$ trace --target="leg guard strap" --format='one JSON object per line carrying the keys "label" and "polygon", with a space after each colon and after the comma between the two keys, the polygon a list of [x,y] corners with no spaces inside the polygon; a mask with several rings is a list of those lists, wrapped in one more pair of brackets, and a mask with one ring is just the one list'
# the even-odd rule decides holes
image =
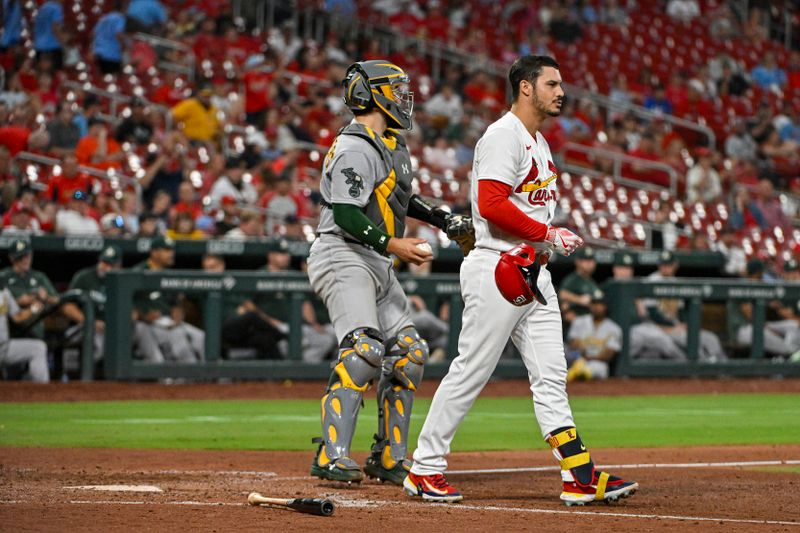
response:
{"label": "leg guard strap", "polygon": [[558,428],[546,436],[545,440],[551,447],[554,455],[559,462],[562,472],[563,481],[576,481],[582,484],[587,485],[592,483],[595,469],[590,455],[582,441],[575,427]]}

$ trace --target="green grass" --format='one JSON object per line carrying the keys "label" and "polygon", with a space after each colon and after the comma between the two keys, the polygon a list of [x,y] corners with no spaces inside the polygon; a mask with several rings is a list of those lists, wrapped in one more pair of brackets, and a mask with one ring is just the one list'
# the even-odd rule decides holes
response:
{"label": "green grass", "polygon": [[[0,446],[120,447],[137,448],[290,450],[311,450],[311,437],[319,435],[319,402],[310,400],[271,400],[267,401],[127,401],[48,403],[0,403]],[[607,397],[577,397],[571,401],[578,427],[587,443],[593,447],[644,447],[730,444],[775,444],[800,442],[800,396],[787,394],[716,395]],[[478,400],[457,434],[453,451],[544,448],[529,398],[486,398]],[[363,451],[368,449],[376,426],[374,402],[370,401],[361,415],[353,449]],[[412,425],[412,442],[416,442],[430,400],[418,400]]]}
{"label": "green grass", "polygon": [[800,467],[788,466],[774,466],[770,467],[749,468],[749,470],[764,472],[770,472],[787,473],[800,474]]}

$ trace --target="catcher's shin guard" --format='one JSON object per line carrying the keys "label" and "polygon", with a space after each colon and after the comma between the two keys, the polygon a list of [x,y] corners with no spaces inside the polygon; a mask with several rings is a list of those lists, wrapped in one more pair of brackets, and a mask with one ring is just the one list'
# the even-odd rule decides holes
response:
{"label": "catcher's shin guard", "polygon": [[409,466],[406,460],[410,420],[414,398],[414,393],[421,382],[423,373],[423,366],[429,355],[429,349],[426,342],[413,327],[406,327],[399,332],[393,344],[388,347],[388,355],[384,358],[383,369],[377,392],[379,426],[375,444],[365,470],[369,475],[401,484]]}
{"label": "catcher's shin guard", "polygon": [[328,390],[321,400],[323,441],[316,462],[319,467],[324,467],[341,459],[344,466],[349,462],[350,447],[363,394],[379,373],[384,351],[384,347],[377,331],[367,329],[359,329],[348,335],[342,345],[339,356],[339,362],[335,367],[329,382]]}

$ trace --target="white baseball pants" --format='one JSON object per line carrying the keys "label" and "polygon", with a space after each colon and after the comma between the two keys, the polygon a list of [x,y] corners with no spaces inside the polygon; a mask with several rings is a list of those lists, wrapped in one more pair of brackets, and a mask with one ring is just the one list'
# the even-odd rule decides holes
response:
{"label": "white baseball pants", "polygon": [[494,278],[494,271],[499,259],[499,252],[477,248],[462,263],[460,275],[461,289],[465,304],[462,328],[459,339],[459,355],[453,361],[448,372],[435,394],[415,451],[412,472],[419,475],[430,475],[445,471],[451,443],[459,426],[481,391],[490,378],[510,337],[521,354],[529,375],[535,414],[543,436],[556,429],[574,425],[566,390],[567,370],[563,344],[561,314],[549,271],[543,267],[537,283],[548,303],[546,307],[537,302],[521,307],[516,307],[504,299],[497,288]]}

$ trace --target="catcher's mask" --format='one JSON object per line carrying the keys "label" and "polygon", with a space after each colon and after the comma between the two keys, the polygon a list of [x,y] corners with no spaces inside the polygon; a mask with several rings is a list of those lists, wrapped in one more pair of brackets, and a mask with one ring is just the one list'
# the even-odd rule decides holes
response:
{"label": "catcher's mask", "polygon": [[536,252],[532,246],[523,243],[518,245],[511,250],[502,254],[495,270],[495,279],[497,287],[504,298],[515,306],[522,306],[532,303],[534,299],[543,305],[548,304],[538,287],[537,282],[541,266],[537,258]]}
{"label": "catcher's mask", "polygon": [[409,89],[410,78],[400,67],[386,60],[369,60],[355,63],[349,66],[342,82],[344,93],[344,102],[351,111],[364,111],[377,108],[385,115],[389,127],[410,130],[412,126],[411,117],[413,109],[413,93]]}

